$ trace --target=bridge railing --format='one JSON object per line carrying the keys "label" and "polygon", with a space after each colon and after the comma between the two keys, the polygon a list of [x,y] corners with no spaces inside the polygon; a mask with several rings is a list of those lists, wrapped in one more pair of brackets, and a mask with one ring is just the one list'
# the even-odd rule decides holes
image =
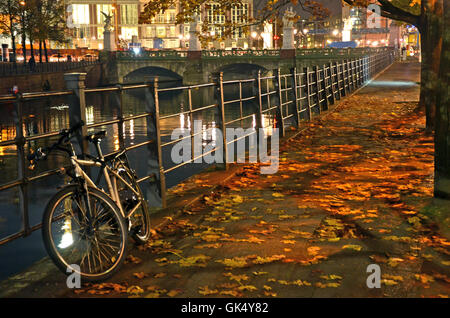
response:
{"label": "bridge railing", "polygon": [[[340,59],[346,57],[355,57],[370,54],[375,54],[392,51],[391,47],[369,48],[363,47],[361,48],[322,48],[300,49],[295,50],[295,56],[298,58],[317,58],[328,59],[326,58]],[[230,50],[201,50],[201,59],[211,59],[234,58],[244,57],[253,58],[279,58],[281,54],[279,49],[258,49],[254,50],[250,49],[234,49]],[[188,57],[188,51],[184,50],[142,50],[137,53],[130,51],[119,51],[115,53],[117,58],[126,60],[131,59],[183,59]]]}
{"label": "bridge railing", "polygon": [[[58,135],[58,131],[53,131],[31,135],[27,133],[24,110],[24,103],[33,102],[41,98],[64,98],[69,106],[69,120],[72,125],[81,119],[86,122],[86,96],[93,94],[111,94],[118,108],[114,119],[102,121],[95,121],[82,129],[79,140],[81,150],[86,153],[90,151],[85,138],[89,129],[103,129],[108,126],[114,126],[118,133],[119,138],[115,152],[125,149],[129,151],[140,148],[146,147],[148,151],[146,175],[138,175],[138,183],[146,182],[148,187],[147,196],[150,206],[166,206],[166,175],[186,165],[213,153],[221,153],[225,166],[234,160],[228,155],[234,143],[258,133],[261,128],[265,131],[265,138],[270,136],[274,127],[279,128],[280,137],[284,136],[288,126],[300,127],[321,113],[327,110],[330,106],[357,89],[394,61],[393,51],[382,51],[378,53],[305,68],[301,70],[293,69],[287,74],[281,74],[280,70],[274,70],[272,74],[262,75],[259,71],[253,78],[225,81],[222,72],[210,83],[170,88],[159,88],[157,78],[151,83],[132,85],[118,85],[111,87],[86,89],[84,85],[85,74],[74,73],[66,74],[67,91],[0,96],[0,106],[12,105],[15,113],[15,131],[10,138],[1,138],[0,147],[14,147],[17,159],[16,179],[0,185],[0,193],[13,189],[17,190],[22,220],[21,230],[0,239],[0,246],[20,237],[28,236],[31,232],[41,228],[41,224],[30,224],[29,205],[29,188],[33,182],[55,175],[60,171],[60,165],[32,174],[28,171],[26,156],[31,147],[31,142],[52,138]],[[208,150],[198,154],[192,149],[189,159],[170,167],[163,163],[163,149],[183,140],[190,140],[193,148],[196,136],[205,134],[206,127],[196,132],[194,128],[194,117],[197,113],[214,111],[215,126],[222,131],[222,142],[217,142]],[[189,123],[186,136],[167,142],[163,141],[161,125],[164,121],[178,116],[186,116]],[[146,119],[146,138],[143,142],[127,147],[124,142],[123,135],[124,123],[139,118]],[[168,114],[162,114],[160,110],[161,94],[174,92],[181,91],[187,95],[188,108]],[[145,111],[138,114],[124,115],[124,92],[145,91]],[[193,105],[193,93],[203,89],[214,91],[214,102],[203,105]],[[228,137],[225,133],[228,127],[237,127],[248,129],[245,135]],[[238,92],[238,97],[230,97],[226,90],[231,88]]]}
{"label": "bridge railing", "polygon": [[231,50],[202,50],[202,58],[217,58],[240,57],[259,57],[263,58],[272,57],[280,57],[280,50],[270,49],[257,50],[245,49],[233,49]]}
{"label": "bridge railing", "polygon": [[176,59],[187,58],[187,51],[183,50],[140,50],[139,52],[129,51],[119,51],[115,52],[117,58],[122,59],[167,59],[165,58]]}

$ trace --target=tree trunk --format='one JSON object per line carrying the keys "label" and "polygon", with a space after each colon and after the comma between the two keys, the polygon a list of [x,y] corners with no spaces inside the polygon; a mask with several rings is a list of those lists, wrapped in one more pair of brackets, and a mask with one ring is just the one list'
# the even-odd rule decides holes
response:
{"label": "tree trunk", "polygon": [[22,49],[24,61],[24,65],[26,65],[27,61],[27,55],[26,42],[26,38],[25,34],[22,34]]}
{"label": "tree trunk", "polygon": [[421,43],[422,55],[421,78],[421,88],[419,106],[424,107],[426,112],[426,127],[428,132],[432,132],[435,127],[436,99],[438,83],[438,77],[441,54],[442,40],[442,29],[443,7],[444,0],[430,0],[426,1],[422,1],[421,28]]}
{"label": "tree trunk", "polygon": [[13,54],[12,56],[14,65],[16,65],[16,42],[15,44],[16,40],[15,35],[12,34],[11,36],[12,48]]}
{"label": "tree trunk", "polygon": [[44,47],[44,51],[46,63],[50,62],[49,61],[48,56],[48,52],[46,44],[46,40],[43,41]]}
{"label": "tree trunk", "polygon": [[447,53],[450,52],[450,0],[444,2],[443,41],[441,49],[442,54],[440,64],[439,77],[440,83],[436,98],[436,118],[435,141],[435,174],[434,193],[435,197],[450,199],[450,93],[449,89],[450,85],[450,55]]}
{"label": "tree trunk", "polygon": [[33,44],[34,40],[31,35],[30,33],[29,37],[30,45],[31,56],[34,60],[34,56],[35,57]]}
{"label": "tree trunk", "polygon": [[43,58],[42,45],[42,40],[39,40],[39,60],[41,64],[43,62]]}

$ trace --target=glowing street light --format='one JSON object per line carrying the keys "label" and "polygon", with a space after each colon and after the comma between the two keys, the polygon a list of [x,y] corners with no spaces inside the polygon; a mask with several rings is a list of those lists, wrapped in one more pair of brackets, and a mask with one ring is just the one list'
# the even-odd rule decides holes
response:
{"label": "glowing street light", "polygon": [[339,34],[339,30],[335,29],[335,31],[334,29],[332,33],[335,37],[336,36]]}

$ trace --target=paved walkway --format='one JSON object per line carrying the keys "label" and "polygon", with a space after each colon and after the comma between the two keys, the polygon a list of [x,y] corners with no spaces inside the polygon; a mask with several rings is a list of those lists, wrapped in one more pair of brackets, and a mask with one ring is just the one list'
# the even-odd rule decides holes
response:
{"label": "paved walkway", "polygon": [[[284,146],[280,152],[280,169],[276,175],[259,175],[259,165],[248,165],[222,187],[197,202],[178,217],[171,219],[156,231],[154,238],[148,245],[131,250],[127,263],[120,272],[106,283],[85,286],[80,290],[69,290],[61,283],[65,277],[61,274],[18,290],[15,296],[102,297],[417,297],[446,297],[449,293],[449,242],[434,222],[435,212],[449,205],[432,199],[433,157],[433,141],[424,131],[424,116],[413,112],[418,98],[419,64],[398,62],[369,85],[340,103],[337,110],[310,124],[307,130]],[[366,283],[370,263],[381,267],[381,288],[368,288]],[[201,174],[194,183],[179,186],[178,190],[206,186],[212,181]],[[27,277],[25,273],[17,278],[17,284]]]}

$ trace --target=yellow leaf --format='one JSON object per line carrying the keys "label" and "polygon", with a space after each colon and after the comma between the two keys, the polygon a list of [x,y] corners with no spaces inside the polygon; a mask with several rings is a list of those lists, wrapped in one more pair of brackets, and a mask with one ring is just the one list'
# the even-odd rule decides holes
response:
{"label": "yellow leaf", "polygon": [[284,195],[280,193],[276,192],[277,193],[272,193],[272,196],[275,197],[284,197]]}
{"label": "yellow leaf", "polygon": [[389,258],[387,262],[388,265],[392,267],[396,267],[397,266],[399,262],[403,262],[404,260],[400,258]]}
{"label": "yellow leaf", "polygon": [[244,201],[243,197],[239,195],[235,195],[232,200],[234,201],[232,202],[238,203],[242,203]]}
{"label": "yellow leaf", "polygon": [[308,247],[307,250],[308,254],[313,256],[318,254],[318,253],[320,249],[320,247],[316,246],[310,246],[312,247]]}
{"label": "yellow leaf", "polygon": [[349,244],[351,245],[345,245],[341,248],[346,249],[350,249],[354,250],[359,251],[362,249],[362,246],[358,245],[353,245]]}
{"label": "yellow leaf", "polygon": [[174,289],[176,290],[172,290],[166,294],[170,297],[174,297],[183,291],[179,290],[180,289]]}
{"label": "yellow leaf", "polygon": [[397,285],[398,283],[396,281],[388,279],[382,279],[381,282],[386,285],[388,286]]}
{"label": "yellow leaf", "polygon": [[138,286],[131,286],[127,289],[127,293],[132,294],[140,294],[144,292],[144,290]]}
{"label": "yellow leaf", "polygon": [[208,295],[217,294],[219,291],[216,289],[212,290],[207,286],[203,286],[205,287],[199,287],[199,294],[206,296]]}
{"label": "yellow leaf", "polygon": [[247,290],[245,291],[254,291],[258,289],[255,286],[251,285],[244,285],[237,288],[242,291],[243,291]]}

